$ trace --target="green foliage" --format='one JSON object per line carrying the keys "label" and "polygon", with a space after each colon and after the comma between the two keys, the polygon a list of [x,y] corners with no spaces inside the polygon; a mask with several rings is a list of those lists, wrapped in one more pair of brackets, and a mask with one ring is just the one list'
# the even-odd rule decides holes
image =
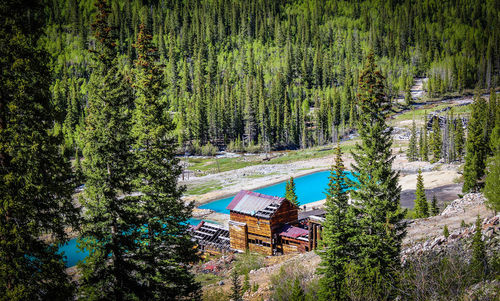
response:
{"label": "green foliage", "polygon": [[257,253],[253,253],[246,251],[248,252],[242,253],[244,254],[239,254],[235,263],[234,266],[235,271],[240,275],[245,275],[249,273],[250,271],[260,269],[263,265],[263,257],[261,254]]}
{"label": "green foliage", "polygon": [[478,216],[475,223],[475,230],[472,243],[472,253],[471,268],[474,278],[480,281],[485,279],[487,275],[488,271],[488,262],[485,249],[485,245],[482,239],[482,225],[480,217]]}
{"label": "green foliage", "polygon": [[46,52],[38,46],[45,20],[41,3],[32,1],[13,0],[0,2],[0,177],[0,300],[70,300],[74,298],[74,285],[66,273],[62,255],[57,253],[59,244],[63,244],[68,241],[66,227],[78,228],[78,210],[73,207],[71,196],[75,185],[69,161],[64,158],[60,151],[62,136],[55,133],[53,127],[61,121],[57,108],[51,100],[50,90],[51,70],[47,64],[49,58]]}
{"label": "green foliage", "polygon": [[298,262],[293,262],[291,263],[284,264],[276,274],[271,275],[271,294],[270,299],[282,301],[291,300],[293,295],[299,299],[297,300],[304,300],[303,298],[304,294],[306,300],[317,300],[319,296],[317,295],[319,288],[317,284],[317,278],[313,278],[315,271],[309,267]]}
{"label": "green foliage", "polygon": [[288,200],[292,202],[292,204],[297,205],[295,206],[300,206],[300,203],[298,202],[298,198],[295,191],[296,191],[296,189],[293,176],[291,177],[289,181],[286,182],[286,190],[285,195],[284,197]]}
{"label": "green foliage", "polygon": [[414,202],[415,204],[416,217],[419,218],[424,218],[429,216],[429,208],[425,193],[425,191],[422,174],[421,169],[418,170],[416,189],[416,193],[415,191],[416,198]]}
{"label": "green foliage", "polygon": [[305,294],[300,284],[300,280],[297,278],[296,277],[293,283],[291,295],[289,299],[291,301],[305,301]]}
{"label": "green foliage", "polygon": [[487,107],[486,102],[483,98],[479,97],[474,100],[470,121],[469,119],[468,131],[466,147],[466,151],[464,171],[464,179],[463,192],[477,191],[479,188],[479,181],[484,175],[487,156],[487,148],[488,142],[485,136],[487,120]]}
{"label": "green foliage", "polygon": [[231,274],[231,292],[230,299],[234,301],[242,301],[242,291],[241,284],[240,282],[238,272],[237,274],[236,270],[233,270]]}
{"label": "green foliage", "polygon": [[[490,137],[490,147],[493,154],[488,160],[486,171],[486,178],[485,182],[484,194],[487,199],[487,203],[489,207],[496,211],[500,211],[500,102],[496,102],[496,97],[490,96],[490,111],[495,111],[496,116],[494,124],[495,124]],[[495,109],[492,108],[493,104],[491,103],[495,103]]]}
{"label": "green foliage", "polygon": [[[487,286],[487,282],[482,282],[475,277],[473,267],[470,263],[471,251],[467,246],[463,244],[449,246],[444,250],[440,250],[437,252],[427,252],[421,255],[409,257],[399,275],[400,283],[399,290],[401,300],[465,300],[469,299],[476,300],[496,300],[499,291],[492,286],[485,290],[481,289]],[[498,270],[491,269],[492,273],[486,275],[486,280],[492,280],[498,277]],[[483,258],[494,263],[495,257],[491,258]]]}
{"label": "green foliage", "polygon": [[374,61],[373,54],[369,54],[365,67],[359,76],[358,103],[361,110],[358,128],[362,144],[357,144],[355,149],[352,153],[354,159],[353,170],[359,182],[357,186],[358,190],[351,192],[352,196],[361,212],[357,228],[359,232],[353,240],[359,245],[359,250],[355,253],[357,258],[352,261],[354,274],[362,277],[358,282],[371,284],[370,290],[381,298],[386,294],[386,288],[384,282],[394,282],[394,274],[399,264],[399,256],[402,238],[405,234],[405,226],[401,221],[406,213],[399,206],[401,188],[398,184],[398,173],[392,170],[392,163],[394,159],[391,150],[392,140],[391,136],[392,128],[386,126],[384,115],[388,108],[384,91],[384,78],[376,68]]}
{"label": "green foliage", "polygon": [[[417,139],[417,132],[416,127],[415,120],[413,120],[410,137],[407,155],[409,161],[416,161],[418,158],[419,150],[418,152]],[[420,143],[423,144],[423,143],[424,142]]]}
{"label": "green foliage", "polygon": [[250,288],[249,278],[249,274],[245,274],[244,279],[243,285],[242,288],[242,293],[246,293],[245,292],[250,290],[251,286]]}
{"label": "green foliage", "polygon": [[420,141],[421,141],[419,149],[420,151],[420,157],[422,161],[428,161],[429,159],[428,135],[427,134],[427,115],[425,112],[424,125],[422,129],[420,137],[421,137]]}
{"label": "green foliage", "polygon": [[431,148],[433,156],[431,163],[434,163],[440,160],[442,156],[442,143],[441,130],[439,122],[439,116],[434,116],[432,126],[432,131]]}
{"label": "green foliage", "polygon": [[437,205],[437,199],[435,195],[434,194],[431,202],[431,204],[430,213],[434,216],[439,215],[439,207]]}
{"label": "green foliage", "polygon": [[449,231],[447,226],[446,224],[443,228],[443,236],[445,236],[445,238],[448,238],[449,234]]}
{"label": "green foliage", "polygon": [[342,159],[342,154],[339,146],[336,147],[335,165],[331,169],[328,186],[326,194],[326,220],[323,224],[322,239],[323,248],[318,253],[322,260],[318,269],[318,273],[322,274],[320,281],[320,290],[319,295],[322,300],[344,300],[346,295],[345,282],[345,267],[357,250],[352,245],[351,241],[355,234],[355,227],[356,213],[353,206],[348,205],[348,198],[347,190],[349,186],[345,174],[345,170]]}
{"label": "green foliage", "polygon": [[[436,3],[427,1],[397,2],[384,5],[374,0],[358,1],[270,1],[250,3],[246,1],[202,1],[188,0],[167,6],[160,2],[111,1],[112,15],[108,23],[118,29],[114,39],[124,66],[130,68],[137,55],[137,50],[133,47],[141,20],[145,20],[159,54],[165,76],[162,98],[176,119],[178,142],[188,145],[196,138],[203,145],[208,142],[219,145],[228,144],[238,138],[247,146],[252,142],[274,148],[288,147],[292,148],[323,144],[332,141],[357,122],[357,108],[354,103],[357,87],[356,81],[367,49],[374,49],[377,61],[387,78],[386,92],[390,99],[404,92],[409,101],[409,88],[414,77],[426,74],[429,78],[426,87],[431,97],[474,87],[495,87],[498,83],[499,74],[495,64],[499,57],[496,47],[499,37],[496,33],[498,8],[493,1],[470,1],[458,6],[453,2]],[[45,29],[44,46],[54,58],[50,61],[56,77],[52,88],[58,112],[65,121],[61,122],[68,149],[72,150],[79,134],[74,121],[81,118],[86,102],[86,92],[91,72],[91,57],[86,48],[96,42],[89,29],[95,11],[92,1],[49,1],[46,8],[48,24]],[[311,107],[316,111],[309,115]]]}

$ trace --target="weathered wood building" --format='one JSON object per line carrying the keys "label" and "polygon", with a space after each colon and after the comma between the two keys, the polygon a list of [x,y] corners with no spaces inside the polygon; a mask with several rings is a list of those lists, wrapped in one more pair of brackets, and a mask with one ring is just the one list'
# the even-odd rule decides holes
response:
{"label": "weathered wood building", "polygon": [[254,192],[242,190],[238,193],[227,207],[230,212],[230,216],[229,227],[231,248],[240,251],[248,250],[257,252],[268,255],[273,255],[280,244],[279,234],[281,229],[285,224],[297,222],[298,218],[298,207],[285,198],[266,195]]}
{"label": "weathered wood building", "polygon": [[247,250],[260,253],[265,255],[286,254],[309,251],[317,248],[321,233],[324,211],[320,210],[298,213],[299,208],[288,200],[282,197],[271,196],[243,190],[236,195],[227,207],[230,212],[229,229],[215,224],[203,222],[193,228],[193,236],[197,241],[201,250],[210,254],[219,254],[229,252],[243,252]]}

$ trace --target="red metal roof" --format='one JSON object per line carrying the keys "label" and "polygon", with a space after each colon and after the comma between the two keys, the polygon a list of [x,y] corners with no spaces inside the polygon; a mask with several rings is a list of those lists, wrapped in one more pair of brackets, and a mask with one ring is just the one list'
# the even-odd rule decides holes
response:
{"label": "red metal roof", "polygon": [[[237,194],[226,208],[226,209],[253,215],[257,213],[262,210],[266,210],[270,205],[279,205],[286,199],[282,197],[271,196],[250,191],[242,190]],[[276,206],[271,206],[272,208],[266,211],[278,209]]]}
{"label": "red metal roof", "polygon": [[305,229],[304,229],[289,225],[285,225],[281,230],[282,231],[278,234],[281,236],[289,237],[291,238],[295,238],[308,235],[309,231]]}

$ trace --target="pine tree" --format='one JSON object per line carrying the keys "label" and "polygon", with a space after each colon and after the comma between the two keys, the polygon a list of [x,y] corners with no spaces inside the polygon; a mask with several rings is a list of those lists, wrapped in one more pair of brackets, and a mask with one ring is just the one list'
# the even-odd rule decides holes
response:
{"label": "pine tree", "polygon": [[[198,259],[192,240],[187,234],[186,221],[191,217],[192,205],[186,206],[181,198],[183,190],[177,187],[177,180],[182,171],[175,156],[175,140],[172,131],[174,127],[167,111],[166,103],[161,99],[163,79],[163,72],[157,63],[159,58],[157,50],[152,43],[152,38],[142,23],[135,46],[138,56],[134,68],[136,96],[132,132],[135,154],[133,190],[139,192],[139,196],[132,198],[136,208],[132,209],[138,214],[135,224],[140,240],[136,241],[134,248],[137,255],[133,260],[142,268],[136,276],[137,283],[144,283],[139,291],[134,293],[141,299],[146,300],[170,298],[174,299],[193,298],[198,295],[198,286],[188,268],[190,263]],[[146,227],[146,231],[141,231],[141,227]]]}
{"label": "pine tree", "polygon": [[305,294],[300,284],[300,281],[298,277],[296,277],[293,284],[291,294],[289,299],[287,300],[294,301],[305,301]]}
{"label": "pine tree", "polygon": [[349,198],[347,193],[348,185],[342,158],[342,154],[339,145],[337,145],[336,152],[335,163],[330,172],[325,204],[326,212],[326,220],[323,225],[322,237],[323,241],[324,249],[318,252],[322,260],[319,267],[318,272],[323,275],[320,281],[320,290],[319,294],[322,300],[344,300],[346,297],[346,291],[344,283],[345,273],[345,267],[355,253],[356,254],[350,241],[354,234],[354,227],[355,213],[353,208],[348,203]]}
{"label": "pine tree", "polygon": [[40,2],[15,0],[0,2],[0,204],[0,287],[0,300],[73,300],[74,286],[66,273],[62,255],[57,253],[59,244],[64,244],[68,239],[65,229],[70,226],[77,230],[78,220],[78,210],[73,207],[71,196],[74,186],[70,164],[60,152],[61,136],[52,135],[54,124],[63,120],[56,119],[56,109],[52,104],[50,91],[51,69],[47,63],[50,59],[48,54],[37,46],[43,32],[43,8]]}
{"label": "pine tree", "polygon": [[286,182],[286,187],[285,198],[293,203],[294,205],[299,206],[300,206],[300,203],[298,202],[298,198],[296,194],[296,188],[293,177],[290,177],[290,180]]}
{"label": "pine tree", "polygon": [[433,216],[439,215],[439,209],[437,205],[437,199],[435,195],[434,194],[432,200],[431,204],[431,208],[430,211]]}
{"label": "pine tree", "polygon": [[230,296],[231,300],[236,301],[241,301],[243,300],[242,297],[241,285],[238,274],[237,274],[236,270],[233,270],[232,274],[231,272],[231,285],[232,283],[231,290],[231,294]]}
{"label": "pine tree", "polygon": [[432,129],[433,130],[431,143],[432,143],[431,149],[432,147],[433,158],[431,162],[434,163],[438,161],[441,159],[442,151],[442,144],[441,131],[439,121],[439,116],[434,116],[433,120]]}
{"label": "pine tree", "polygon": [[455,123],[454,140],[456,154],[456,158],[460,161],[462,160],[463,156],[464,147],[465,141],[464,131],[461,119],[459,118],[458,118]]}
{"label": "pine tree", "polygon": [[424,125],[422,131],[421,136],[423,136],[422,141],[422,143],[420,147],[420,152],[421,160],[424,161],[428,161],[429,159],[428,155],[429,153],[428,143],[427,124],[427,116],[426,114],[424,121]]}
{"label": "pine tree", "polygon": [[[389,289],[389,281],[394,284],[396,270],[399,265],[399,255],[401,247],[401,241],[405,234],[404,224],[400,223],[406,213],[401,210],[399,203],[401,188],[398,184],[398,172],[392,171],[392,163],[395,157],[391,154],[392,136],[391,138],[392,128],[386,125],[384,113],[389,109],[389,103],[385,102],[386,97],[384,93],[384,78],[376,68],[374,61],[373,52],[368,57],[365,69],[361,71],[359,79],[358,99],[361,112],[358,122],[358,128],[362,144],[356,144],[355,149],[352,153],[354,160],[353,169],[359,183],[355,186],[359,189],[353,192],[353,197],[362,213],[358,221],[360,233],[356,239],[360,245],[359,260],[355,261],[359,270],[359,274],[366,278],[360,282],[367,284],[363,289],[371,292],[381,298]],[[375,281],[379,278],[388,281]],[[380,284],[373,286],[374,282]]]}
{"label": "pine tree", "polygon": [[485,131],[485,127],[487,115],[487,108],[485,100],[482,98],[477,98],[472,105],[471,117],[468,126],[468,132],[466,146],[466,152],[464,170],[464,179],[463,192],[476,191],[479,189],[478,181],[484,176],[485,170],[487,150],[486,151]]}
{"label": "pine tree", "polygon": [[131,193],[130,181],[132,177],[132,158],[130,132],[130,109],[132,105],[131,90],[122,71],[118,69],[118,62],[115,41],[115,32],[108,24],[110,9],[105,0],[99,0],[96,4],[98,10],[95,21],[92,26],[96,41],[95,50],[92,49],[94,69],[89,81],[89,88],[86,127],[83,139],[85,147],[83,153],[85,159],[83,163],[86,185],[81,203],[86,208],[78,246],[91,251],[86,260],[79,265],[82,272],[80,294],[83,298],[91,300],[100,299],[114,299],[121,300],[134,296],[134,292],[141,289],[135,278],[141,269],[131,258],[130,253],[139,238],[136,227],[139,214],[133,200],[119,195]]}
{"label": "pine tree", "polygon": [[419,218],[424,218],[429,216],[429,212],[427,199],[426,198],[425,191],[421,169],[419,169],[418,172],[417,178],[416,191],[415,195],[416,195],[415,203],[415,207],[416,217]]}
{"label": "pine tree", "polygon": [[449,234],[449,231],[447,225],[444,225],[443,232],[443,236],[445,236],[445,238],[448,238]]}
{"label": "pine tree", "polygon": [[484,279],[487,273],[488,269],[488,265],[484,242],[482,239],[482,226],[480,217],[478,216],[476,220],[475,226],[475,230],[472,243],[472,252],[471,269],[476,280],[480,281]]}
{"label": "pine tree", "polygon": [[410,137],[408,151],[407,156],[409,161],[414,161],[418,159],[417,139],[417,134],[415,121],[413,118],[413,120]]}
{"label": "pine tree", "polygon": [[492,131],[490,138],[490,143],[493,156],[489,158],[487,166],[486,178],[485,183],[484,194],[487,199],[487,205],[491,208],[496,211],[500,211],[500,108],[498,108],[496,110],[496,115],[495,126]]}

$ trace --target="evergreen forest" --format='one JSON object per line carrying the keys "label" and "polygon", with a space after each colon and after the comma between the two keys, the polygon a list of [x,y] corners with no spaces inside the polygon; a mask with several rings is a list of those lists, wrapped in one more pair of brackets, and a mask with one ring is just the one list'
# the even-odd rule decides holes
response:
{"label": "evergreen forest", "polygon": [[[415,77],[428,77],[427,89],[430,96],[437,97],[470,89],[495,87],[499,80],[500,65],[499,2],[494,0],[440,1],[256,1],[197,0],[173,1],[110,0],[109,25],[116,29],[112,38],[118,50],[117,68],[126,73],[130,71],[138,55],[136,47],[139,25],[143,22],[152,35],[152,42],[159,52],[158,60],[163,76],[161,98],[174,120],[179,153],[195,152],[208,143],[222,149],[240,150],[251,149],[259,150],[300,148],[332,142],[355,127],[360,113],[355,103],[357,95],[357,81],[363,60],[370,49],[374,51],[376,62],[385,77],[385,93],[390,100],[407,93]],[[71,155],[83,149],[82,134],[88,99],[92,69],[91,52],[95,47],[95,39],[90,30],[96,11],[93,0],[81,1],[76,0],[58,1],[47,1],[45,35],[41,42],[50,55],[50,67],[53,71],[51,90],[57,113],[56,132],[64,136],[66,153]]]}

